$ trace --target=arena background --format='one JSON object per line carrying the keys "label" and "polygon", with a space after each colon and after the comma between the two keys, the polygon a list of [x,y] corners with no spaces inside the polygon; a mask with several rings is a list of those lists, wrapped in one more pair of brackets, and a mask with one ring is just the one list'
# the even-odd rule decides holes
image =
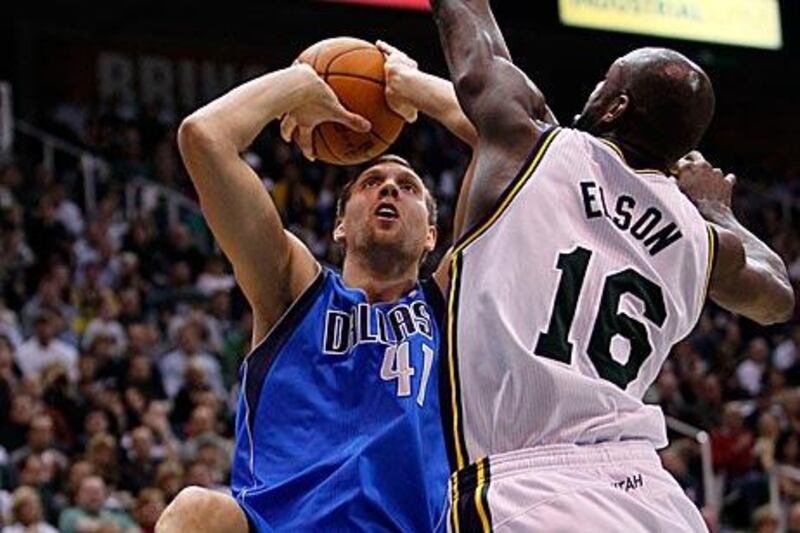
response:
{"label": "arena background", "polygon": [[[223,488],[227,481],[237,365],[249,345],[250,315],[204,225],[175,147],[175,129],[184,115],[243,79],[287,65],[302,49],[320,39],[340,35],[386,40],[414,56],[422,69],[444,76],[444,62],[429,12],[303,1],[262,2],[235,0],[220,3],[120,1],[112,3],[28,0],[0,7],[0,80],[7,82],[0,94],[14,95],[0,110],[0,300],[0,525],[40,520],[71,532],[78,517],[95,516],[107,531],[150,531],[162,507],[186,484]],[[674,352],[648,396],[670,415],[672,445],[661,453],[666,466],[704,512],[713,530],[800,530],[800,321],[765,329],[709,305],[694,333]],[[554,1],[493,3],[515,61],[538,83],[561,122],[568,124],[613,59],[638,45],[667,45],[688,55],[707,69],[717,89],[717,115],[701,149],[713,163],[740,176],[734,207],[740,219],[784,257],[796,288],[800,279],[800,2],[782,1],[783,44],[777,51],[564,27]],[[336,191],[349,171],[305,162],[269,128],[246,155],[272,191],[285,222],[322,259],[336,265],[340,253],[329,241]],[[439,198],[441,234],[447,235],[466,149],[424,118],[404,132],[394,151],[413,160]],[[56,336],[46,349],[65,364],[41,369],[28,364],[42,348],[35,338]]]}

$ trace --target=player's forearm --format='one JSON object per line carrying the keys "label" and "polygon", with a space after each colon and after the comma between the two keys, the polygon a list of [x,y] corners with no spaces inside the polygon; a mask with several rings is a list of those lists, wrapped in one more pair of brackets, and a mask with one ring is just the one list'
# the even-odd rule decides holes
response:
{"label": "player's forearm", "polygon": [[787,286],[791,286],[785,264],[778,254],[743,226],[736,218],[730,208],[723,206],[716,206],[712,207],[701,207],[701,214],[709,221],[735,234],[741,241],[744,249],[747,262],[755,263],[772,272],[776,278]]}
{"label": "player's forearm", "polygon": [[[735,235],[741,241],[744,252],[744,268],[755,274],[751,279],[759,279],[758,283],[751,286],[747,285],[746,290],[753,293],[735,299],[734,310],[742,301],[746,303],[737,311],[762,324],[772,324],[786,321],[792,316],[795,303],[793,290],[785,264],[778,254],[738,222],[730,209],[723,205],[704,205],[698,205],[702,215],[711,222]],[[742,291],[735,287],[729,287],[727,292],[735,294]],[[718,303],[725,303],[724,297]]]}
{"label": "player's forearm", "polygon": [[201,134],[194,137],[207,139],[213,149],[227,149],[238,154],[246,149],[267,124],[302,104],[314,83],[313,72],[302,66],[294,66],[266,74],[234,89],[191,114],[181,125],[182,137],[191,137],[192,130]]}
{"label": "player's forearm", "polygon": [[409,91],[409,102],[420,111],[445,126],[448,130],[474,149],[477,143],[477,132],[460,107],[453,84],[446,80],[416,70]]}

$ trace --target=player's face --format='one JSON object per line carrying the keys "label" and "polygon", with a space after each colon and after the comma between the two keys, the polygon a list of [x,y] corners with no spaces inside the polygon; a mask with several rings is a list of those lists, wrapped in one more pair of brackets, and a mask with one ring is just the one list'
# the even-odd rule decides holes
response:
{"label": "player's face", "polygon": [[388,162],[376,165],[363,172],[355,182],[341,222],[335,232],[336,240],[345,242],[348,251],[361,250],[367,253],[384,253],[388,251],[419,260],[426,251],[431,251],[435,245],[436,233],[435,227],[428,224],[427,192],[421,179],[411,169],[396,163]]}

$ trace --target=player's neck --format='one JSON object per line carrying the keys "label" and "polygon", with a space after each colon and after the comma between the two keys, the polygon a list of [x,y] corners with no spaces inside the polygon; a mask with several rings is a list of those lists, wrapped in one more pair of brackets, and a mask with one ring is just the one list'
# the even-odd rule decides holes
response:
{"label": "player's neck", "polygon": [[616,145],[621,152],[627,165],[636,170],[654,169],[667,173],[667,163],[662,159],[649,154],[647,150],[634,141],[620,136],[614,130],[601,136]]}
{"label": "player's neck", "polygon": [[354,254],[348,254],[345,258],[343,269],[343,280],[348,287],[360,289],[365,292],[370,303],[395,301],[401,298],[416,286],[418,275],[418,265],[409,265],[405,267],[396,263],[389,265],[373,264]]}

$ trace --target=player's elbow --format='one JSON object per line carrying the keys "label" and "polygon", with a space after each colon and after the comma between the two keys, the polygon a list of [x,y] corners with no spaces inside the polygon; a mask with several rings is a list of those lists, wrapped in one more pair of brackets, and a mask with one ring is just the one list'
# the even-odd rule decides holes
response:
{"label": "player's elbow", "polygon": [[765,305],[761,306],[761,312],[756,316],[751,318],[761,325],[765,326],[784,323],[789,321],[793,317],[796,303],[795,299],[795,295],[791,285],[781,283],[779,288],[770,295],[769,300]]}
{"label": "player's elbow", "polygon": [[477,68],[471,68],[456,75],[453,83],[461,106],[467,111],[482,97],[487,84],[486,75]]}
{"label": "player's elbow", "polygon": [[184,119],[180,124],[177,135],[178,146],[181,153],[185,157],[187,154],[199,151],[204,151],[211,147],[215,144],[215,136],[212,128],[206,120],[196,114],[192,114]]}
{"label": "player's elbow", "polygon": [[783,287],[780,292],[780,296],[776,299],[775,306],[775,310],[772,323],[784,323],[789,321],[793,317],[795,309],[796,301],[795,294],[793,289],[791,285]]}

